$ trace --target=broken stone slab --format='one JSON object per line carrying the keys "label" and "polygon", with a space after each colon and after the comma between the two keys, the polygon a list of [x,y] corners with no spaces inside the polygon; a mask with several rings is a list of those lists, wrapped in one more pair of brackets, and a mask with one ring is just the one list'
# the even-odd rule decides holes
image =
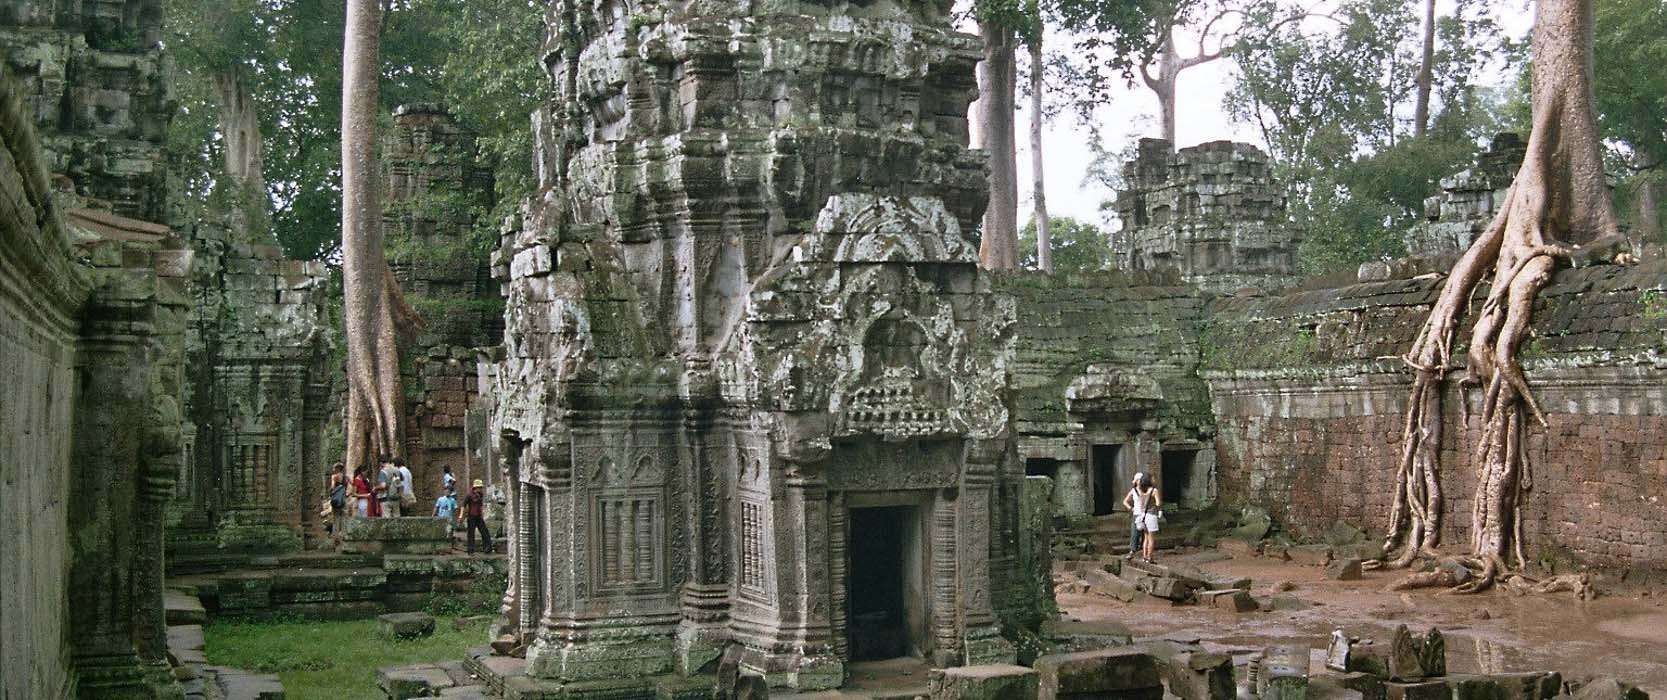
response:
{"label": "broken stone slab", "polygon": [[378,636],[387,639],[407,639],[431,636],[435,629],[435,622],[432,616],[425,613],[413,612],[411,613],[391,613],[378,615]]}
{"label": "broken stone slab", "polygon": [[1326,568],[1327,576],[1334,580],[1359,580],[1363,578],[1363,563],[1361,559],[1355,558],[1334,559]]}
{"label": "broken stone slab", "polygon": [[1202,588],[1207,586],[1207,576],[1198,568],[1182,564],[1162,564],[1134,560],[1130,560],[1123,566],[1125,574],[1131,569],[1142,574],[1158,579],[1167,578],[1176,579],[1194,588]]}
{"label": "broken stone slab", "polygon": [[1253,584],[1253,580],[1248,577],[1229,578],[1221,577],[1211,577],[1205,583],[1204,588],[1208,590],[1214,590],[1237,589],[1250,590]]}
{"label": "broken stone slab", "polygon": [[1570,682],[1569,684],[1573,700],[1648,700],[1648,694],[1635,686],[1620,682],[1612,678],[1600,677],[1578,682]]}
{"label": "broken stone slab", "polygon": [[224,667],[205,667],[204,671],[212,677],[216,688],[224,700],[284,700],[285,692],[282,684],[276,675],[250,673],[239,669]]}
{"label": "broken stone slab", "polygon": [[1186,651],[1171,655],[1158,657],[1160,672],[1170,693],[1184,700],[1233,700],[1236,696],[1236,684],[1232,659],[1230,655],[1193,651]]}
{"label": "broken stone slab", "polygon": [[1090,571],[1086,574],[1085,579],[1090,591],[1096,594],[1117,599],[1126,602],[1133,602],[1141,592],[1134,583],[1119,576],[1102,571]]}
{"label": "broken stone slab", "polygon": [[1053,653],[1066,653],[1130,645],[1133,636],[1126,626],[1113,621],[1083,621],[1049,620],[1042,623],[1039,630],[1039,636],[1053,646]]}
{"label": "broken stone slab", "polygon": [[473,685],[469,686],[459,686],[441,690],[438,697],[454,700],[491,700],[488,687],[481,685]]}
{"label": "broken stone slab", "polygon": [[1310,544],[1308,545],[1297,545],[1286,548],[1286,554],[1293,563],[1308,566],[1325,566],[1331,561],[1331,549],[1329,545],[1321,544]]}
{"label": "broken stone slab", "polygon": [[436,665],[424,664],[418,665],[377,669],[377,683],[390,700],[404,700],[437,696],[439,691],[456,685],[450,675]]}
{"label": "broken stone slab", "polygon": [[1197,598],[1200,604],[1235,613],[1250,612],[1258,609],[1258,605],[1247,589],[1232,588],[1224,590],[1210,590],[1199,592]]}
{"label": "broken stone slab", "polygon": [[1039,686],[1039,675],[1034,669],[1008,664],[988,664],[931,670],[927,679],[931,700],[1036,700]]}
{"label": "broken stone slab", "polygon": [[1440,680],[1399,681],[1392,680],[1383,682],[1384,696],[1385,700],[1449,700],[1450,690],[1445,682]]}
{"label": "broken stone slab", "polygon": [[1561,694],[1562,682],[1560,675],[1554,672],[1525,672],[1521,673],[1479,674],[1454,674],[1443,677],[1451,691],[1451,700],[1550,700]]}
{"label": "broken stone slab", "polygon": [[1306,700],[1308,687],[1309,649],[1306,645],[1280,645],[1266,648],[1255,663],[1254,678],[1256,693],[1264,700]]}
{"label": "broken stone slab", "polygon": [[207,613],[199,598],[194,595],[170,589],[163,594],[166,624],[171,626],[176,625],[201,625],[207,623]]}
{"label": "broken stone slab", "polygon": [[1039,675],[1038,700],[1057,700],[1113,697],[1129,700],[1161,700],[1164,691],[1155,659],[1143,650],[1131,647],[1039,656],[1033,666]]}
{"label": "broken stone slab", "polygon": [[1195,588],[1190,582],[1176,578],[1165,577],[1154,579],[1148,592],[1152,596],[1176,602],[1184,602],[1192,600]]}

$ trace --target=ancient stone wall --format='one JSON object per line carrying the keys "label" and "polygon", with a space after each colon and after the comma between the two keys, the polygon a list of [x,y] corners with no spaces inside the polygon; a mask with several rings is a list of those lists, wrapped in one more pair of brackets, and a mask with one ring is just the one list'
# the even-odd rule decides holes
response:
{"label": "ancient stone wall", "polygon": [[490,171],[480,165],[473,135],[458,125],[450,114],[437,105],[416,104],[399,107],[383,148],[387,185],[383,220],[388,238],[389,264],[412,306],[426,323],[410,348],[403,378],[407,397],[405,458],[412,471],[419,504],[429,504],[439,495],[442,467],[449,466],[464,484],[476,478],[494,479],[496,470],[481,464],[483,429],[466,436],[469,418],[479,399],[475,348],[499,345],[503,336],[503,300],[488,267],[490,245],[477,234],[475,217],[490,204],[493,184]]}
{"label": "ancient stone wall", "polygon": [[1116,209],[1123,228],[1115,235],[1118,270],[1177,270],[1185,281],[1212,292],[1230,292],[1246,287],[1269,290],[1287,287],[1297,280],[1296,253],[1301,234],[1287,220],[1284,187],[1272,178],[1268,156],[1251,144],[1216,141],[1174,151],[1169,140],[1141,139],[1136,159],[1124,165],[1125,190],[1117,194]]}
{"label": "ancient stone wall", "polygon": [[[1151,273],[1021,274],[998,277],[998,288],[1015,298],[1018,321],[1016,359],[1013,367],[1015,390],[1014,430],[1019,434],[1019,450],[1030,474],[1054,478],[1054,505],[1059,515],[1078,516],[1105,512],[1105,496],[1119,502],[1134,473],[1147,473],[1181,496],[1182,505],[1197,507],[1214,501],[1210,407],[1205,385],[1197,376],[1198,334],[1203,322],[1204,297],[1172,271]],[[1179,463],[1185,453],[1192,453],[1191,467]],[[1166,451],[1169,455],[1170,473],[1164,471]]]}
{"label": "ancient stone wall", "polygon": [[184,383],[187,251],[165,226],[121,216],[97,207],[106,204],[67,191],[52,193],[47,169],[52,160],[41,148],[24,92],[29,83],[12,79],[9,66],[0,66],[0,342],[6,381],[0,412],[0,466],[5,472],[0,501],[13,534],[0,550],[0,662],[0,696],[22,698],[152,698],[178,694],[167,662],[162,603],[162,516],[182,462],[180,401]]}
{"label": "ancient stone wall", "polygon": [[192,300],[189,343],[188,459],[169,518],[170,567],[174,572],[224,567],[251,553],[268,553],[299,548],[316,517],[329,457],[322,450],[329,404],[328,377],[328,272],[324,262],[285,260],[272,233],[226,202],[210,201],[199,207],[190,228],[190,245],[196,254],[192,269]]}
{"label": "ancient stone wall", "polygon": [[73,262],[67,227],[51,208],[47,178],[39,147],[26,138],[34,132],[17,123],[26,117],[7,83],[0,82],[9,99],[0,106],[0,292],[0,413],[0,509],[11,536],[0,538],[0,666],[0,698],[67,698],[71,690],[67,580],[70,564],[68,513],[64,494],[69,493],[73,436],[77,318],[90,286],[87,272]]}
{"label": "ancient stone wall", "polygon": [[[1224,299],[1211,302],[1202,352],[1217,422],[1216,460],[1224,501],[1264,505],[1285,527],[1314,535],[1336,520],[1381,533],[1387,518],[1410,377],[1396,358],[1409,347],[1439,286],[1439,277],[1382,281],[1264,298]],[[1667,568],[1667,493],[1667,331],[1667,269],[1658,261],[1631,267],[1602,266],[1560,271],[1541,295],[1534,312],[1534,336],[1524,347],[1524,366],[1550,427],[1528,431],[1529,492],[1524,526],[1531,556],[1572,557],[1602,564]],[[1448,510],[1442,526],[1444,542],[1467,543],[1474,480],[1468,447],[1478,436],[1455,387],[1446,396],[1442,486]],[[1469,414],[1476,415],[1479,396],[1471,395]]]}

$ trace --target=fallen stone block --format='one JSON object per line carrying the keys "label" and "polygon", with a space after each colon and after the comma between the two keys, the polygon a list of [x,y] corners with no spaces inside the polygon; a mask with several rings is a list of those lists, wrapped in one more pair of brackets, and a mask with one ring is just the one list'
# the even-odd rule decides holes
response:
{"label": "fallen stone block", "polygon": [[1573,700],[1648,700],[1648,694],[1636,687],[1629,684],[1622,683],[1612,678],[1600,677],[1577,683],[1573,682],[1569,683]]}
{"label": "fallen stone block", "polygon": [[1241,613],[1254,611],[1258,609],[1258,605],[1248,590],[1234,588],[1225,590],[1212,590],[1200,592],[1197,596],[1200,604],[1231,612]]}
{"label": "fallen stone block", "polygon": [[448,688],[440,691],[439,697],[454,700],[492,700],[487,687],[479,685]]}
{"label": "fallen stone block", "polygon": [[1359,580],[1363,578],[1362,560],[1355,558],[1333,560],[1326,568],[1327,576],[1334,580]]}
{"label": "fallen stone block", "polygon": [[1160,671],[1170,693],[1184,700],[1233,700],[1236,696],[1236,685],[1232,660],[1230,655],[1199,652],[1183,652],[1175,655],[1159,659]]}
{"label": "fallen stone block", "polygon": [[1309,659],[1309,648],[1302,645],[1280,645],[1266,648],[1261,656],[1255,663],[1254,680],[1257,693],[1263,700],[1305,700],[1307,696]]}
{"label": "fallen stone block", "polygon": [[1039,686],[1039,675],[1035,670],[1021,666],[1005,664],[989,664],[930,670],[928,681],[931,700],[1036,700]]}
{"label": "fallen stone block", "polygon": [[1132,634],[1124,625],[1111,621],[1075,621],[1049,620],[1042,623],[1039,630],[1039,636],[1051,645],[1054,653],[1066,653],[1129,645],[1132,641]]}
{"label": "fallen stone block", "polygon": [[1183,602],[1192,600],[1195,587],[1187,581],[1177,578],[1166,577],[1154,579],[1148,594],[1175,602]]}
{"label": "fallen stone block", "polygon": [[1039,675],[1038,700],[1084,700],[1112,697],[1128,700],[1161,700],[1164,692],[1156,661],[1151,655],[1139,649],[1117,648],[1041,656],[1033,664]]}
{"label": "fallen stone block", "polygon": [[435,629],[435,622],[432,616],[425,613],[414,612],[412,613],[391,613],[378,616],[378,635],[386,639],[407,639],[431,636]]}
{"label": "fallen stone block", "polygon": [[1288,554],[1289,545],[1284,543],[1274,542],[1264,543],[1261,554],[1265,557],[1282,561],[1288,561],[1290,558]]}
{"label": "fallen stone block", "polygon": [[1253,584],[1252,578],[1247,577],[1229,578],[1213,577],[1206,580],[1203,587],[1208,590],[1242,589],[1246,590],[1250,590]]}
{"label": "fallen stone block", "polygon": [[1286,554],[1293,563],[1308,566],[1324,566],[1331,561],[1331,550],[1328,545],[1320,544],[1312,544],[1310,545],[1300,545],[1292,546],[1286,549]]}
{"label": "fallen stone block", "polygon": [[400,667],[377,669],[377,683],[390,700],[407,700],[411,698],[424,698],[438,696],[441,690],[452,687],[456,684],[444,670],[434,665],[415,665]]}
{"label": "fallen stone block", "polygon": [[1383,683],[1385,695],[1385,700],[1449,700],[1450,691],[1446,683],[1440,680],[1402,681],[1391,680]]}
{"label": "fallen stone block", "polygon": [[1450,689],[1451,700],[1549,700],[1560,695],[1562,683],[1558,673],[1528,672],[1481,675],[1475,674],[1454,674],[1443,677]]}
{"label": "fallen stone block", "polygon": [[1117,599],[1126,602],[1133,602],[1140,592],[1134,583],[1104,571],[1088,571],[1086,577],[1086,582],[1090,591],[1096,594]]}

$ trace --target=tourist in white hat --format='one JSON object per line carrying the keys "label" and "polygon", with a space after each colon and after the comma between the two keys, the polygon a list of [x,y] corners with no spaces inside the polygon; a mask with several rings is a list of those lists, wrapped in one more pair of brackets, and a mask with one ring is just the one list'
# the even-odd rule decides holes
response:
{"label": "tourist in white hat", "polygon": [[484,521],[484,481],[477,479],[473,481],[471,490],[464,500],[463,507],[458,514],[459,520],[466,520],[466,544],[467,552],[472,554],[474,550],[475,533],[478,528],[483,540],[483,551],[489,554],[493,552],[493,547],[491,535]]}
{"label": "tourist in white hat", "polygon": [[1130,551],[1125,558],[1133,558],[1136,549],[1140,550],[1144,561],[1151,562],[1155,543],[1155,533],[1158,528],[1158,510],[1161,503],[1160,495],[1147,475],[1138,472],[1133,479],[1132,487],[1123,500],[1123,505],[1131,510],[1131,542]]}

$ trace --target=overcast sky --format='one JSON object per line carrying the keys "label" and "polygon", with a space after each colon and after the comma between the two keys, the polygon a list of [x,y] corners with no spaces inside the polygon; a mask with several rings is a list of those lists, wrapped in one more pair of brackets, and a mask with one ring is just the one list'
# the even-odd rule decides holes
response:
{"label": "overcast sky", "polygon": [[[1086,145],[1093,136],[1074,113],[1063,113],[1046,122],[1043,136],[1044,166],[1049,214],[1105,223],[1098,206],[1113,195],[1105,188],[1083,182],[1094,151]],[[1220,59],[1182,72],[1178,83],[1177,147],[1185,147],[1212,140],[1229,139],[1263,145],[1254,126],[1232,124],[1221,104],[1232,80],[1232,62]],[[1104,149],[1119,151],[1140,137],[1158,135],[1156,98],[1145,88],[1124,87],[1094,116]],[[1032,178],[1029,134],[1030,114],[1028,97],[1021,95],[1016,130],[1021,225],[1030,219]],[[1522,0],[1504,0],[1493,7],[1505,32],[1514,39],[1525,36],[1532,23],[1532,9]],[[1492,75],[1482,76],[1481,85],[1490,86],[1502,83],[1506,74],[1501,65]],[[1438,0],[1437,13],[1450,13],[1451,0]],[[1065,37],[1050,40],[1054,46],[1066,45]]]}

